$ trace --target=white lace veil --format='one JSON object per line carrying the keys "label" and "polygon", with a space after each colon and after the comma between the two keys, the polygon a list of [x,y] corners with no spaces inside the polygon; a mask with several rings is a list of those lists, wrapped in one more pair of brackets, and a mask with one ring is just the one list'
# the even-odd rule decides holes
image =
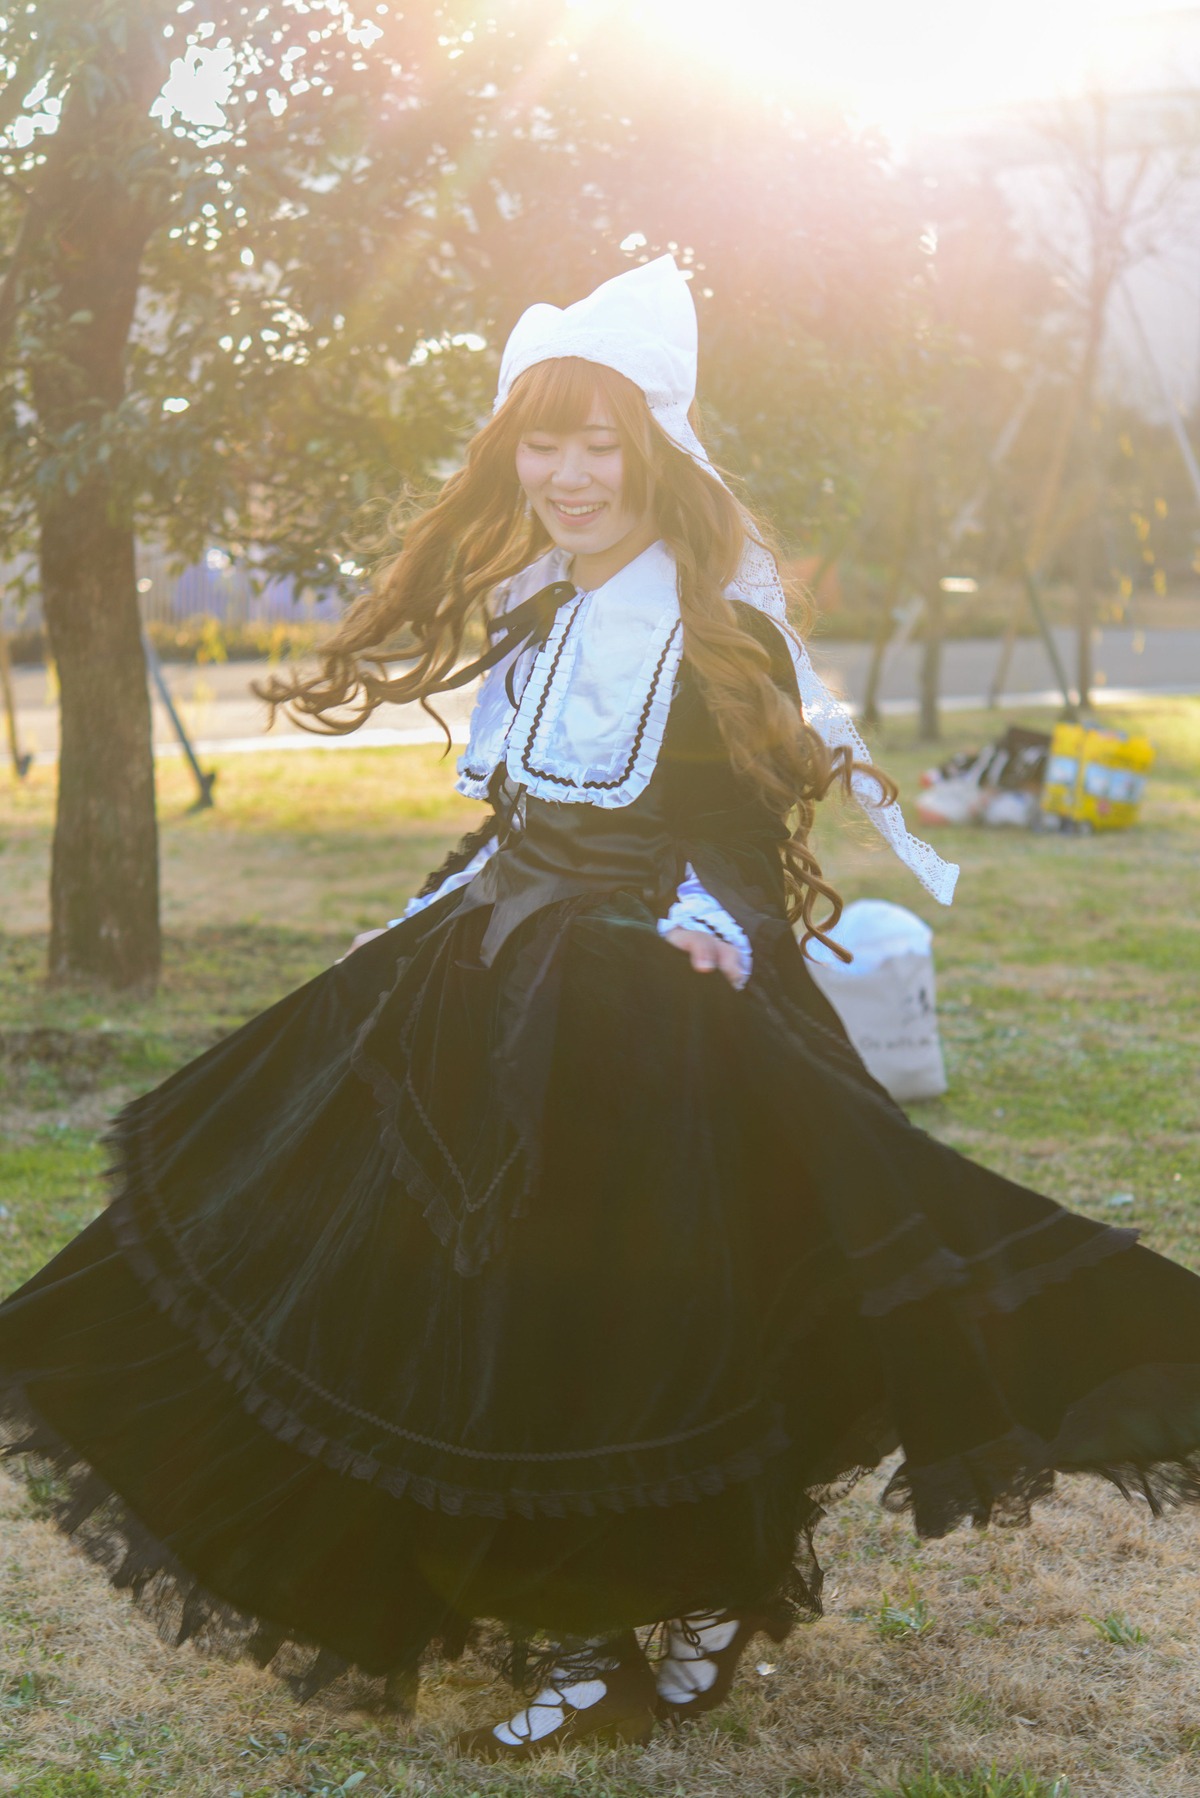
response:
{"label": "white lace veil", "polygon": [[[721,480],[687,417],[696,389],[697,321],[690,286],[669,254],[633,268],[599,286],[585,298],[564,309],[540,302],[527,309],[512,331],[502,357],[496,407],[502,406],[517,378],[536,363],[560,357],[577,357],[613,368],[640,387],[658,426],[714,479]],[[869,764],[871,757],[847,708],[830,692],[814,668],[803,640],[788,621],[786,601],[775,558],[748,530],[745,552],[730,594],[770,615],[789,643],[805,718],[831,748],[848,748],[856,760]],[[866,774],[855,774],[852,789],[870,821],[937,901],[949,905],[960,870],[908,831],[899,804],[877,805],[877,784]]]}

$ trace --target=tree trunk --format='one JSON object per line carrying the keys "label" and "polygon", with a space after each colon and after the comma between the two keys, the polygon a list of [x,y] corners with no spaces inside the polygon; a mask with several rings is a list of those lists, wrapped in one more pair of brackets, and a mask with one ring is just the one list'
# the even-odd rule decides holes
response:
{"label": "tree trunk", "polygon": [[919,680],[919,742],[937,742],[940,738],[940,710],[939,706],[944,618],[944,597],[935,566],[926,570],[925,591],[925,611],[922,656]]}
{"label": "tree trunk", "polygon": [[[893,578],[880,597],[880,614],[872,641],[861,713],[862,723],[872,727],[879,722],[879,692],[888,646],[895,629],[892,600],[899,581]],[[904,571],[897,565],[897,577]]]}
{"label": "tree trunk", "polygon": [[58,800],[52,858],[49,968],[52,979],[89,978],[119,987],[153,987],[160,969],[157,839],[149,700],[140,631],[132,529],[109,519],[104,484],[97,481],[71,499],[59,498],[42,508],[40,557],[44,614],[59,681],[61,733]]}
{"label": "tree trunk", "polygon": [[1087,711],[1090,707],[1094,676],[1093,659],[1093,636],[1095,625],[1096,601],[1094,519],[1089,517],[1082,530],[1077,546],[1076,571],[1077,691],[1080,711]]}
{"label": "tree trunk", "polygon": [[896,627],[894,612],[904,588],[916,538],[921,495],[920,490],[922,459],[914,445],[910,443],[900,538],[890,576],[881,599],[881,611],[871,650],[862,709],[862,721],[872,726],[879,722],[879,691],[888,648]]}
{"label": "tree trunk", "polygon": [[61,741],[58,802],[52,859],[49,969],[52,979],[84,978],[122,987],[153,987],[160,969],[157,846],[150,712],[136,588],[132,494],[108,432],[125,392],[125,356],[136,308],[142,254],[152,225],[144,196],[144,167],[160,133],[147,111],[161,77],[162,45],[150,19],[134,14],[127,35],[104,39],[104,98],[98,102],[82,75],[72,85],[30,203],[35,238],[27,279],[53,301],[52,327],[30,369],[32,396],[49,457],[38,497],[39,553],[45,626],[59,676]]}

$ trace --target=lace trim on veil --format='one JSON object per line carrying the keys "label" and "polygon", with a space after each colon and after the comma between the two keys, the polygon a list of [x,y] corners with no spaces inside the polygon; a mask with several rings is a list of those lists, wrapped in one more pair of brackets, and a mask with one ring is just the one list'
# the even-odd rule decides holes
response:
{"label": "lace trim on veil", "polygon": [[[805,718],[832,749],[847,747],[856,761],[871,764],[871,755],[846,706],[832,694],[814,668],[805,643],[788,620],[785,596],[774,556],[762,545],[750,539],[730,593],[771,617],[789,645]],[[951,904],[960,869],[956,864],[948,863],[928,844],[908,831],[900,805],[894,802],[881,806],[875,803],[879,790],[869,774],[858,772],[852,778],[853,794],[873,826],[937,901],[945,906]]]}

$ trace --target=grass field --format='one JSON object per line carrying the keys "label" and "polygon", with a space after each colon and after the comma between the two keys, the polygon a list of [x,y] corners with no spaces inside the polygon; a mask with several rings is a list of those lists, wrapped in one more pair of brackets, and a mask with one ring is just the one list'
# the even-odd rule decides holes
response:
{"label": "grass field", "polygon": [[[172,1793],[194,1798],[412,1794],[440,1798],[843,1798],[1190,1798],[1200,1787],[1200,1598],[1197,1524],[1185,1518],[1156,1523],[1089,1482],[1065,1482],[1027,1531],[966,1532],[926,1545],[877,1507],[879,1479],[868,1480],[832,1515],[817,1543],[828,1571],[827,1617],[747,1671],[712,1727],[611,1756],[565,1756],[520,1772],[481,1769],[444,1753],[453,1729],[492,1713],[496,1696],[475,1664],[431,1668],[413,1724],[369,1716],[338,1691],[299,1710],[265,1674],[166,1647],[38,1515],[37,1494],[0,1477],[0,1789],[32,1798]],[[934,924],[950,1095],[918,1109],[923,1125],[984,1162],[1095,1215],[1139,1224],[1150,1243],[1200,1268],[1200,1128],[1195,1097],[1200,1038],[1200,702],[1168,700],[1119,717],[1147,727],[1160,751],[1142,826],[1124,837],[1060,840],[958,829],[938,840],[964,866],[958,902],[942,912],[847,814],[822,822],[821,856],[847,898],[869,893],[906,903]],[[104,1203],[97,1132],[113,1108],[339,954],[355,930],[387,919],[478,811],[449,794],[449,769],[431,749],[226,757],[215,811],[190,818],[184,770],[160,766],[167,971],[155,1002],[46,990],[41,981],[53,770],[0,786],[0,1288],[27,1275]],[[875,747],[910,792],[923,759],[896,725]],[[957,716],[946,749],[983,740],[994,720]]]}

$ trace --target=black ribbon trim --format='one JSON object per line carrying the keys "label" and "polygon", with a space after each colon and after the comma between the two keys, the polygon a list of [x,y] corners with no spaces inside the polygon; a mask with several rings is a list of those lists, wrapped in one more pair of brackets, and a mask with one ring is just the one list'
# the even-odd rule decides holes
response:
{"label": "black ribbon trim", "polygon": [[[429,689],[427,695],[450,691],[463,686],[501,661],[512,651],[536,641],[539,650],[548,639],[557,611],[577,593],[570,582],[558,581],[544,588],[501,617],[505,633],[480,657],[459,669]],[[517,702],[512,686],[512,669],[505,682],[510,703],[515,706]]]}

